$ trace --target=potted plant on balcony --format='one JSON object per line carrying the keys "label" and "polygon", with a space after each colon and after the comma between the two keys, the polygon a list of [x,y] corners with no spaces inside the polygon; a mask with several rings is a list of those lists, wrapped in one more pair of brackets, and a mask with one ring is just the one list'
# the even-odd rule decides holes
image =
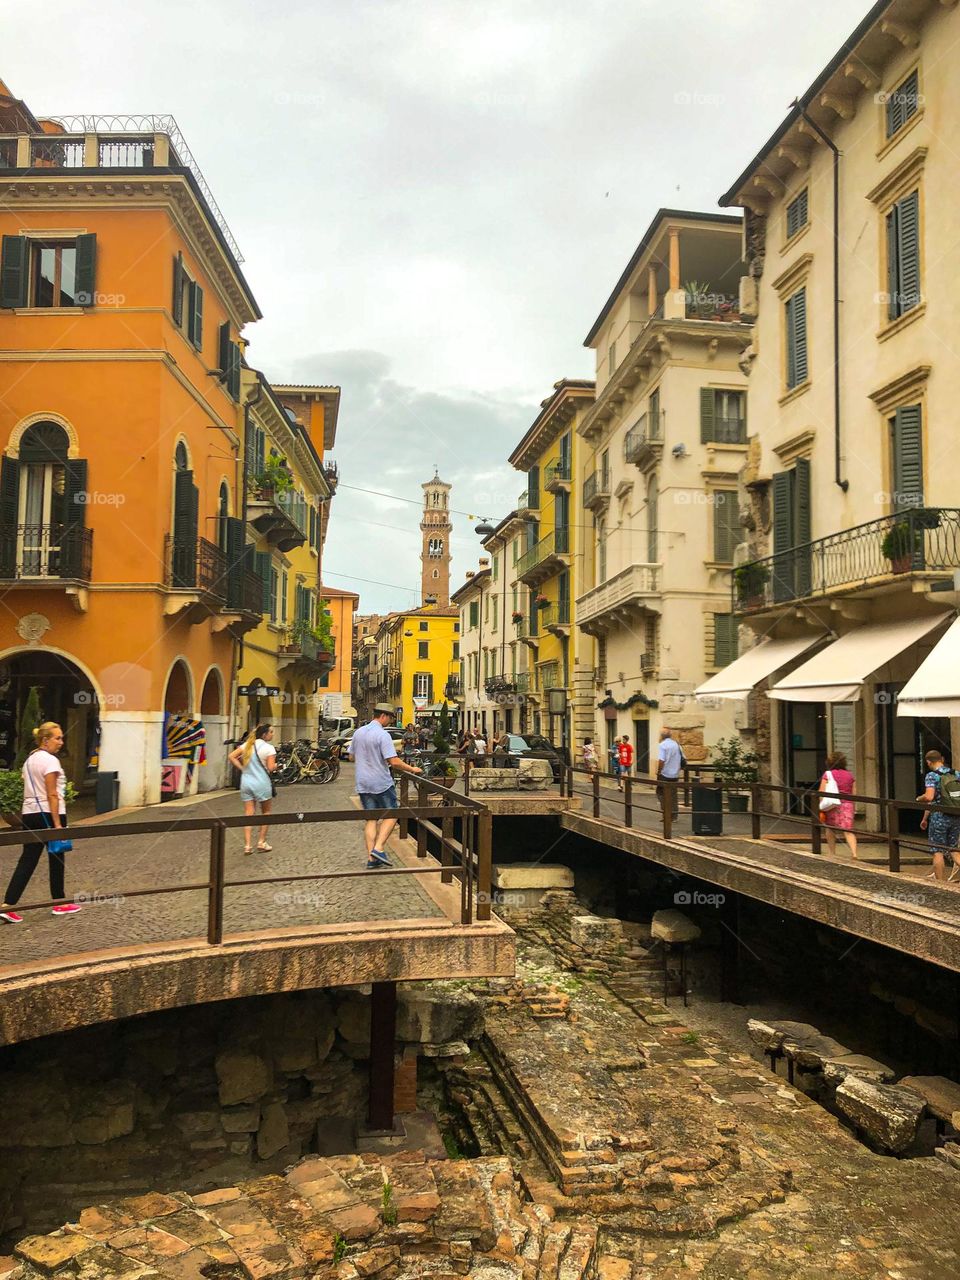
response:
{"label": "potted plant on balcony", "polygon": [[749,797],[746,793],[751,785],[758,780],[758,767],[760,763],[760,756],[745,749],[739,736],[718,740],[713,749],[713,767],[716,779],[724,787],[728,788],[728,808],[730,812],[747,812]]}
{"label": "potted plant on balcony", "polygon": [[285,460],[276,456],[271,456],[265,462],[263,470],[255,476],[254,482],[261,497],[269,500],[275,497],[280,497],[292,487],[293,481]]}
{"label": "potted plant on balcony", "polygon": [[512,622],[516,625],[518,625],[524,620],[524,616],[522,612],[518,611],[513,611],[511,615]]}
{"label": "potted plant on balcony", "polygon": [[549,598],[544,595],[538,595],[535,600],[536,607],[540,609],[546,608],[550,603]]}
{"label": "potted plant on balcony", "polygon": [[902,574],[910,571],[912,563],[915,538],[908,521],[900,520],[893,524],[884,538],[881,547],[882,555],[891,562],[891,569],[894,574]]}
{"label": "potted plant on balcony", "polygon": [[691,280],[682,285],[685,296],[687,316],[703,319],[712,317],[716,308],[715,296],[707,283],[695,280]]}
{"label": "potted plant on balcony", "polygon": [[765,588],[770,576],[769,568],[761,562],[755,561],[737,567],[733,574],[738,603],[741,607],[749,609],[762,606]]}

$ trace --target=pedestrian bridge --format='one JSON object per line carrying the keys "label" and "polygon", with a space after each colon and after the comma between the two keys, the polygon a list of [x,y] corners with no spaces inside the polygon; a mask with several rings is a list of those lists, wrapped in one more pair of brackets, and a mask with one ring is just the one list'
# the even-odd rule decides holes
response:
{"label": "pedestrian bridge", "polygon": [[[282,788],[268,823],[273,851],[245,856],[237,793],[227,793],[181,807],[152,808],[70,830],[75,849],[67,857],[67,890],[84,910],[70,917],[51,917],[42,865],[19,908],[25,923],[0,927],[0,1045],[158,1010],[236,998],[320,987],[455,977],[510,976],[515,967],[514,934],[491,911],[491,816],[478,801],[421,785],[405,811],[391,848],[393,866],[368,872],[362,837],[363,814],[351,803],[350,785],[345,780],[325,787]],[[21,833],[0,833],[0,874],[5,880],[20,849]],[[320,798],[340,807],[314,808]],[[416,840],[406,833],[415,818]]]}

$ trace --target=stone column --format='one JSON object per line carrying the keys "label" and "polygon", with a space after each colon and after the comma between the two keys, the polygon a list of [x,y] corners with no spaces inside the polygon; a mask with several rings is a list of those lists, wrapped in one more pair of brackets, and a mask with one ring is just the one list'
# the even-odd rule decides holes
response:
{"label": "stone column", "polygon": [[197,767],[198,781],[198,790],[203,793],[224,787],[227,768],[226,758],[227,750],[225,743],[228,736],[229,717],[225,715],[204,715],[202,719],[206,732],[206,764]]}
{"label": "stone column", "polygon": [[160,799],[163,712],[133,712],[122,710],[100,710],[101,734],[98,768],[102,771],[118,771],[120,785],[119,803],[121,807],[158,803]]}
{"label": "stone column", "polygon": [[669,290],[674,291],[680,289],[681,277],[679,233],[679,227],[668,227],[669,241]]}
{"label": "stone column", "polygon": [[657,297],[656,268],[651,264],[648,268],[648,307],[649,315],[652,317],[658,307]]}

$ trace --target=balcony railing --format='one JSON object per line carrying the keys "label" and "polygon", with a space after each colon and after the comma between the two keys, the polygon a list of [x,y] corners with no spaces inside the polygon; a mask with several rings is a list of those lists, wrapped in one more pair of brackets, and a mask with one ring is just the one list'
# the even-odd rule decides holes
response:
{"label": "balcony railing", "polygon": [[93,530],[82,526],[53,524],[35,525],[23,524],[0,533],[0,581],[67,580],[86,582],[91,581]]}
{"label": "balcony railing", "polygon": [[227,583],[227,608],[255,615],[263,615],[263,597],[264,593],[262,580],[256,575],[250,572],[229,572]]}
{"label": "balcony railing", "polygon": [[570,621],[570,605],[569,600],[560,600],[540,609],[540,626],[546,630],[569,625]]}
{"label": "balcony railing", "polygon": [[237,262],[244,262],[238,246],[216,201],[174,118],[167,115],[82,115],[51,118],[65,130],[63,134],[6,135],[0,139],[0,168],[26,168],[93,171],[97,170],[182,167],[189,170],[212,216]]}
{"label": "balcony railing", "polygon": [[538,637],[539,632],[539,620],[537,615],[523,617],[516,625],[516,637],[521,640]]}
{"label": "balcony railing", "polygon": [[584,507],[590,509],[596,506],[600,506],[608,500],[610,491],[610,480],[609,473],[601,470],[592,472],[584,481],[582,502]]}
{"label": "balcony railing", "polygon": [[624,458],[627,463],[642,464],[657,456],[657,449],[662,443],[662,413],[657,410],[643,414],[636,424],[627,433],[624,440]]}
{"label": "balcony railing", "polygon": [[533,547],[521,556],[517,563],[517,574],[521,578],[535,570],[539,566],[556,557],[566,556],[569,552],[569,528],[561,528],[550,532]]}
{"label": "balcony railing", "polygon": [[484,691],[488,697],[495,697],[498,695],[514,693],[516,689],[513,678],[503,675],[488,677],[484,682]]}
{"label": "balcony railing", "polygon": [[530,672],[521,672],[516,674],[512,677],[517,694],[526,694],[530,692]]}
{"label": "balcony railing", "polygon": [[226,598],[227,594],[227,562],[225,553],[220,547],[204,538],[189,539],[173,534],[165,538],[166,586],[178,589],[191,589]]}
{"label": "balcony railing", "polygon": [[326,649],[321,641],[313,634],[310,623],[299,619],[284,633],[278,649],[279,654],[289,659],[332,667],[336,661],[332,646]]}
{"label": "balcony railing", "polygon": [[661,566],[657,563],[639,563],[631,566],[576,599],[576,619],[579,626],[587,627],[596,622],[602,623],[605,617],[622,619],[624,611],[647,611],[660,592],[660,576]]}
{"label": "balcony railing", "polygon": [[569,484],[571,477],[569,460],[557,459],[546,466],[543,475],[545,489],[551,491]]}
{"label": "balcony railing", "polygon": [[463,694],[463,687],[461,678],[458,676],[448,678],[444,690],[446,698],[451,699],[460,698]]}
{"label": "balcony railing", "polygon": [[960,565],[960,509],[934,508],[914,508],[856,526],[736,568],[733,573],[733,607],[736,612],[748,612],[789,601],[891,581],[900,574],[919,573],[951,575]]}
{"label": "balcony railing", "polygon": [[553,661],[541,665],[537,668],[538,686],[540,691],[560,686],[560,667],[558,662]]}
{"label": "balcony railing", "polygon": [[331,490],[335,489],[339,481],[339,470],[338,465],[334,460],[324,461],[323,468],[325,477]]}

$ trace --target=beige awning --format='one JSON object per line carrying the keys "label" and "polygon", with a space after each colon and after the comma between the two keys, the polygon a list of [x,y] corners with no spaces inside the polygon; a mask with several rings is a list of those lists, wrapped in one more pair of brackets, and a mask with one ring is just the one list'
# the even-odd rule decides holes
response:
{"label": "beige awning", "polygon": [[887,623],[866,624],[842,636],[781,680],[769,692],[770,697],[782,700],[808,702],[852,702],[859,698],[863,682],[872,674],[921,638],[944,623],[951,615],[943,613],[930,617],[910,619]]}
{"label": "beige awning", "polygon": [[909,716],[950,717],[960,716],[960,619],[957,619],[938,642],[900,693],[897,700],[897,715]]}
{"label": "beige awning", "polygon": [[760,682],[776,673],[814,645],[827,638],[826,632],[818,635],[786,639],[765,639],[747,651],[695,690],[695,697],[700,698],[745,699]]}

